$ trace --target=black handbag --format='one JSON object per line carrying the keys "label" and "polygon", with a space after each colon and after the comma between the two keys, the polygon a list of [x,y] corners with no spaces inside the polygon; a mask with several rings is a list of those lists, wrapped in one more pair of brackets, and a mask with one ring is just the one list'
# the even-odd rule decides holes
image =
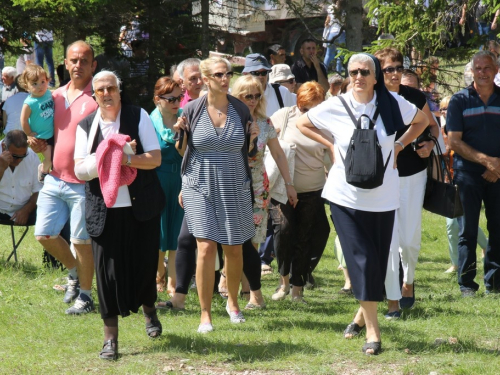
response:
{"label": "black handbag", "polygon": [[463,209],[459,192],[459,187],[451,182],[451,174],[448,166],[444,159],[442,152],[436,139],[432,137],[437,149],[437,154],[432,151],[427,170],[428,174],[423,206],[426,210],[441,216],[449,218],[455,218],[463,215]]}

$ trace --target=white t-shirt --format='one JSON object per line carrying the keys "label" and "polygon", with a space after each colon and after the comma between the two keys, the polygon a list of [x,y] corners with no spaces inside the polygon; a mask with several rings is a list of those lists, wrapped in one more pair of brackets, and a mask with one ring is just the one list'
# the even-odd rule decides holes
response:
{"label": "white t-shirt", "polygon": [[[336,204],[363,211],[380,212],[395,210],[399,207],[399,178],[398,171],[392,167],[394,162],[394,148],[395,134],[387,136],[381,116],[377,118],[375,125],[379,142],[382,147],[384,163],[390,155],[390,159],[385,174],[383,183],[380,187],[373,189],[363,189],[354,187],[346,182],[344,164],[342,160],[345,156],[355,127],[352,121],[338,97],[332,97],[307,113],[309,119],[315,127],[329,131],[334,136],[335,162],[329,173],[327,181],[323,190],[322,197]],[[365,105],[356,101],[351,91],[350,92],[342,95],[350,107],[355,117],[358,118],[363,114],[373,117],[376,107],[376,93],[371,101]],[[399,105],[404,123],[409,125],[417,113],[417,108],[396,93],[391,93],[396,99]]]}
{"label": "white t-shirt", "polygon": [[[159,142],[153,125],[148,115],[144,109],[141,109],[141,114],[139,126],[139,137],[145,153],[146,152],[160,149]],[[78,125],[76,134],[76,138],[74,159],[84,159],[88,156],[87,147],[87,133]],[[121,111],[117,117],[118,121],[106,123],[101,120],[98,122],[104,139],[108,138],[113,134],[119,134],[120,122],[119,122]],[[124,185],[119,187],[117,199],[112,208],[127,207],[131,206],[131,202],[129,193],[128,186]]]}
{"label": "white t-shirt", "polygon": [[29,94],[25,92],[19,92],[14,95],[8,98],[5,102],[3,108],[7,116],[7,122],[5,126],[4,133],[5,134],[12,130],[22,130],[20,119],[22,108],[24,101],[28,96]]}
{"label": "white t-shirt", "polygon": [[[264,93],[264,97],[266,98],[266,113],[267,117],[271,117],[274,113],[280,109],[280,106],[274,89],[269,83],[266,85],[266,89]],[[296,105],[296,96],[294,97],[286,87],[280,86],[279,88],[283,101],[284,107],[290,107]]]}
{"label": "white t-shirt", "polygon": [[[25,205],[31,197],[32,194],[40,191],[43,185],[38,180],[38,168],[40,161],[36,153],[29,148],[27,150],[28,154],[13,171],[8,166],[3,175],[0,181],[0,212],[7,214],[11,216]],[[0,145],[4,142],[1,140]]]}

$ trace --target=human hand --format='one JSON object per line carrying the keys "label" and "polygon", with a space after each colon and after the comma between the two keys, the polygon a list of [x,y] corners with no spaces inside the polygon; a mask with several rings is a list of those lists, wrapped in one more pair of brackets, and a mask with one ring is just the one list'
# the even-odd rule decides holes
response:
{"label": "human hand", "polygon": [[487,162],[486,165],[487,170],[493,173],[497,178],[500,177],[500,158],[494,157],[490,157]]}
{"label": "human hand", "polygon": [[488,170],[486,170],[482,175],[482,176],[485,180],[489,182],[494,183],[498,180],[498,176],[496,175],[492,172]]}
{"label": "human hand", "polygon": [[24,208],[21,208],[21,209],[17,211],[11,216],[10,220],[15,222],[15,225],[24,225],[27,223],[29,216],[30,213]]}
{"label": "human hand", "polygon": [[317,56],[313,54],[312,53],[309,58],[315,67],[317,71],[318,67],[319,69],[319,62],[320,62]]}
{"label": "human hand", "polygon": [[181,130],[188,130],[187,121],[185,116],[182,116],[178,118],[176,124],[174,124],[173,128],[176,133],[177,133]]}
{"label": "human hand", "polygon": [[134,153],[135,154],[136,154],[137,146],[137,142],[135,139],[130,142],[129,143],[129,144],[131,147]]}
{"label": "human hand", "polygon": [[495,30],[497,27],[497,22],[495,21],[493,22],[492,22],[491,26],[491,30]]}
{"label": "human hand", "polygon": [[298,202],[297,194],[295,189],[294,186],[290,185],[286,185],[286,188],[288,199],[291,205],[295,208]]}
{"label": "human hand", "polygon": [[32,149],[35,153],[40,153],[46,150],[47,146],[47,144],[46,140],[36,138],[32,137],[28,137],[28,144]]}
{"label": "human hand", "polygon": [[459,22],[459,26],[460,24],[461,26],[465,24],[465,18],[460,18]]}
{"label": "human hand", "polygon": [[434,146],[434,142],[432,141],[425,141],[418,144],[421,148],[420,147],[417,151],[416,149],[417,154],[422,158],[425,158],[429,157],[432,150]]}
{"label": "human hand", "polygon": [[181,191],[178,196],[178,201],[181,207],[182,208],[184,209],[183,203],[182,192],[183,191]]}
{"label": "human hand", "polygon": [[5,171],[13,160],[13,158],[10,152],[8,151],[3,151],[1,155],[0,156],[0,170],[1,170]]}

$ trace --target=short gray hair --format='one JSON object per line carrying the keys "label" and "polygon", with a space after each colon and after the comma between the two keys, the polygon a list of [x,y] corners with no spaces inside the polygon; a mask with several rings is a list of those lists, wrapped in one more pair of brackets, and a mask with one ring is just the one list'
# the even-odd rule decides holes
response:
{"label": "short gray hair", "polygon": [[348,66],[348,70],[349,72],[352,63],[368,63],[370,71],[375,75],[376,75],[376,70],[375,63],[371,57],[366,54],[362,53],[357,53],[359,54],[355,54],[349,59]]}
{"label": "short gray hair", "polygon": [[184,75],[183,75],[185,68],[194,66],[199,67],[201,62],[201,60],[197,58],[189,58],[182,61],[182,62],[178,64],[177,69],[178,75],[179,73],[180,78],[184,80]]}
{"label": "short gray hair", "polygon": [[15,78],[17,74],[17,69],[13,67],[9,66],[2,68],[2,74],[4,74],[12,78]]}
{"label": "short gray hair", "polygon": [[3,141],[7,149],[12,145],[15,147],[20,148],[27,148],[28,146],[28,139],[26,134],[21,130],[10,130],[6,135]]}
{"label": "short gray hair", "polygon": [[343,82],[343,79],[341,75],[337,73],[334,73],[328,80],[328,82],[330,85],[336,82]]}
{"label": "short gray hair", "polygon": [[176,65],[178,64],[175,64],[171,66],[170,69],[170,76],[172,79],[176,71],[178,66]]}
{"label": "short gray hair", "polygon": [[497,67],[499,66],[497,61],[497,57],[491,52],[487,50],[482,50],[474,54],[471,60],[471,67],[473,70],[474,66],[474,61],[479,58],[483,58],[485,57],[490,58],[494,65]]}
{"label": "short gray hair", "polygon": [[106,77],[113,77],[116,83],[116,85],[120,90],[122,82],[116,73],[111,71],[106,70],[102,70],[94,76],[92,80],[92,88],[95,89],[95,86],[96,82]]}

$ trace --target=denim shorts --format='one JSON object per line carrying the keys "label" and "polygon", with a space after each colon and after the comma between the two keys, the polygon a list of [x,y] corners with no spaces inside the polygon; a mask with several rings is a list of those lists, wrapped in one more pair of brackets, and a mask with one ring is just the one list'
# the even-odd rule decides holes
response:
{"label": "denim shorts", "polygon": [[73,183],[68,183],[49,174],[45,177],[44,186],[39,193],[37,204],[37,218],[35,228],[35,236],[58,236],[68,219],[70,219],[70,238],[72,243],[79,244],[85,244],[90,243],[90,238],[86,230],[85,213],[85,184]]}

